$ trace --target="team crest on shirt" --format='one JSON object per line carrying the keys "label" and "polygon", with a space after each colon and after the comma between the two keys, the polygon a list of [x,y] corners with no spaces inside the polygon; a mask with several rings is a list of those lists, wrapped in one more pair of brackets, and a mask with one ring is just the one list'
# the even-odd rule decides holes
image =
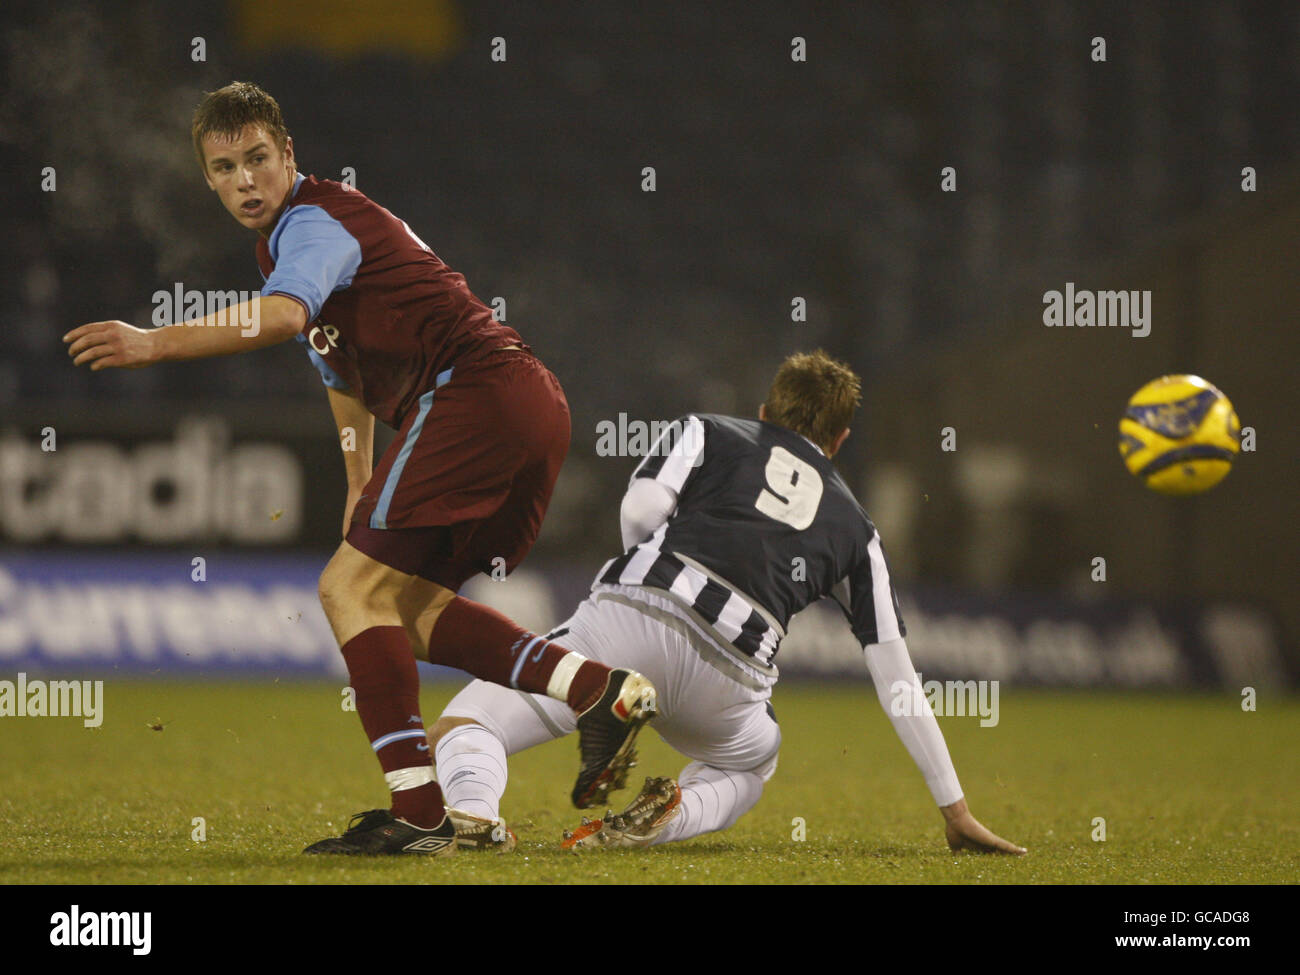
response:
{"label": "team crest on shirt", "polygon": [[321,324],[311,328],[307,335],[307,340],[311,348],[319,354],[323,356],[340,346],[340,333],[336,326],[325,324]]}

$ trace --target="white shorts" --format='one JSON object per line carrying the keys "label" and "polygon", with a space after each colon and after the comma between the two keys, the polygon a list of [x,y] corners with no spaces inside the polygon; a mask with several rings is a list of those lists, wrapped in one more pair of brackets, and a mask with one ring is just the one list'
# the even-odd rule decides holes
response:
{"label": "white shorts", "polygon": [[[654,590],[625,586],[606,586],[592,593],[571,618],[547,635],[555,643],[605,665],[639,671],[657,688],[660,713],[649,725],[675,750],[690,758],[721,770],[754,772],[766,780],[774,773],[781,736],[770,702],[771,686],[748,675],[672,600]],[[507,755],[573,733],[577,716],[566,704],[543,695],[529,694],[477,679],[460,692],[444,710],[443,717],[469,718],[483,725],[503,742]]]}

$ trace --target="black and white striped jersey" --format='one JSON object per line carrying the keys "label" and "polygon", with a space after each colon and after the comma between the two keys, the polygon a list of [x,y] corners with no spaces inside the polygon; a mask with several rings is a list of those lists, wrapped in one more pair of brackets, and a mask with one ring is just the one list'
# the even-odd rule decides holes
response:
{"label": "black and white striped jersey", "polygon": [[656,532],[603,566],[593,585],[640,585],[671,593],[734,648],[760,666],[769,666],[792,616],[821,597],[831,595],[845,612],[855,636],[865,646],[906,635],[877,530],[823,452],[799,433],[768,422],[701,413],[681,418],[670,424],[632,476],[657,480],[678,494],[676,508]]}

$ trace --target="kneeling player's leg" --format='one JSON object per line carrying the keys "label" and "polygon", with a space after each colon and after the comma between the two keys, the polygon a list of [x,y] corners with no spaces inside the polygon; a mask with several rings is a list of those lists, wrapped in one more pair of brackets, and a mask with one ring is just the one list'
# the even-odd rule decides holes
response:
{"label": "kneeling player's leg", "polygon": [[507,782],[506,756],[571,733],[576,725],[572,710],[554,700],[527,695],[479,680],[471,683],[451,701],[429,733],[447,805],[487,819],[496,819]]}
{"label": "kneeling player's leg", "polygon": [[695,760],[682,771],[678,781],[682,794],[680,810],[654,842],[660,843],[684,840],[702,834],[729,828],[758,803],[764,784],[774,773],[782,736],[769,700],[707,671],[699,673],[692,683],[692,692],[675,721],[659,729],[666,742]]}
{"label": "kneeling player's leg", "polygon": [[771,773],[765,774],[761,771],[731,771],[715,768],[699,762],[691,762],[682,772],[678,780],[682,793],[682,799],[678,814],[668,823],[661,834],[654,840],[655,844],[684,840],[706,833],[729,828],[754,806],[761,796],[764,783]]}
{"label": "kneeling player's leg", "polygon": [[506,750],[498,738],[472,719],[442,717],[429,729],[429,739],[438,773],[444,786],[444,800],[449,807],[460,809],[485,819],[495,819],[499,816],[500,804],[508,779]]}

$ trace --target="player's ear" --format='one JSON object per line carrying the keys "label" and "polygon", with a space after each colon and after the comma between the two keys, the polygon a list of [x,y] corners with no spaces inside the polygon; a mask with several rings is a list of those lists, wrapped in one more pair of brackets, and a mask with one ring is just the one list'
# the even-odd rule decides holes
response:
{"label": "player's ear", "polygon": [[758,411],[758,418],[762,421],[766,422],[766,411],[764,403],[760,403]]}
{"label": "player's ear", "polygon": [[291,136],[286,136],[286,140],[283,154],[286,162],[290,167],[295,166],[295,159],[294,154],[293,141]]}
{"label": "player's ear", "polygon": [[833,456],[838,452],[848,437],[851,431],[849,428],[845,428],[838,436],[835,440],[827,457]]}

